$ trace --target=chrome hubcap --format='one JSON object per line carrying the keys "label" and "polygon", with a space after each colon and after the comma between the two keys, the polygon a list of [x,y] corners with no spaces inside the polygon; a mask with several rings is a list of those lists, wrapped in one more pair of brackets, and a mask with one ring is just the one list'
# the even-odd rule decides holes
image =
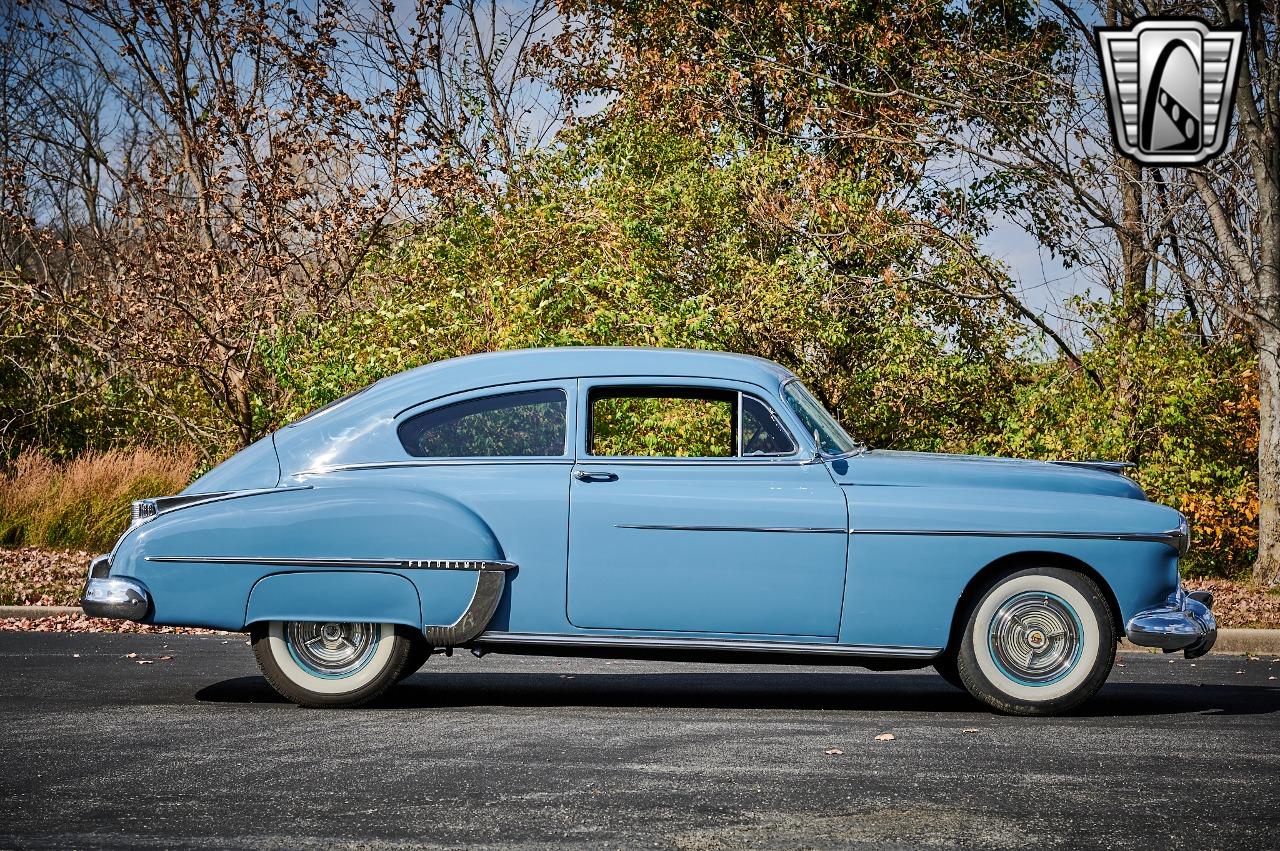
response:
{"label": "chrome hubcap", "polygon": [[991,622],[989,645],[993,659],[1007,675],[1026,684],[1044,685],[1060,679],[1073,669],[1079,658],[1081,647],[1081,627],[1074,611],[1062,598],[1043,592],[1023,592],[1005,601],[996,612]]}
{"label": "chrome hubcap", "polygon": [[363,668],[375,651],[380,631],[378,625],[369,623],[337,623],[289,622],[285,629],[285,640],[291,654],[298,664],[315,675],[329,678],[347,676]]}

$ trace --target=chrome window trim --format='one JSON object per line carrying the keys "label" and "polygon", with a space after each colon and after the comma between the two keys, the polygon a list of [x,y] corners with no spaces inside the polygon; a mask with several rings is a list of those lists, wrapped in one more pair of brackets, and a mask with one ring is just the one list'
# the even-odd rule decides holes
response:
{"label": "chrome window trim", "polygon": [[573,458],[566,456],[474,456],[463,458],[423,458],[419,459],[352,463],[330,465],[302,470],[289,474],[293,476],[320,475],[336,472],[383,469],[454,466],[507,465],[512,464],[535,465],[558,465],[572,466],[575,462]]}
{"label": "chrome window trim", "polygon": [[234,556],[146,556],[145,561],[161,563],[245,564],[294,567],[379,568],[480,571],[507,571],[518,567],[514,562],[495,560],[440,559],[350,558],[309,558]]}
{"label": "chrome window trim", "polygon": [[[581,396],[586,405],[586,418],[578,441],[581,453],[578,461],[589,463],[632,461],[680,462],[685,460],[726,462],[738,460],[740,403],[741,390],[722,384],[672,384],[652,383],[644,376],[637,376],[635,380],[620,384],[592,383]],[[733,454],[728,456],[710,456],[598,455],[591,451],[593,444],[593,406],[597,400],[595,395],[598,391],[615,389],[632,388],[657,391],[694,390],[731,395],[732,399],[701,400],[726,403],[730,406],[731,428],[735,431]],[[680,398],[699,399],[695,396],[659,395],[611,396],[605,393],[602,398]]]}
{"label": "chrome window trim", "polygon": [[924,659],[934,658],[943,648],[937,647],[882,645],[854,645],[737,639],[594,635],[590,634],[552,634],[485,631],[474,640],[476,644],[507,644],[552,645],[588,647],[631,647],[655,649],[688,650],[693,649],[779,653],[809,655],[860,656],[882,656]]}
{"label": "chrome window trim", "polygon": [[[867,445],[859,441],[847,432],[844,427],[834,415],[827,411],[836,424],[855,445],[852,449],[841,453],[827,453],[822,450],[818,442],[811,433],[802,428],[801,432],[812,447],[816,458],[826,461],[830,461],[855,457],[865,454],[870,449]],[[812,396],[799,377],[793,375],[780,383],[778,392],[780,399],[793,417],[799,418],[798,414],[792,409],[786,394],[786,388],[792,384],[800,384],[808,395]],[[818,401],[814,396],[814,402]]]}
{"label": "chrome window trim", "polygon": [[[737,393],[737,454],[735,458],[744,460],[765,459],[788,459],[797,457],[800,453],[800,444],[773,406],[767,400],[756,394],[749,393],[745,394],[740,389]],[[793,447],[792,451],[788,453],[774,453],[748,456],[744,455],[743,436],[743,416],[744,410],[743,401],[744,397],[749,397],[763,406],[771,414],[773,419],[783,430]]]}
{"label": "chrome window trim", "polygon": [[741,390],[736,390],[736,409],[734,425],[735,435],[735,448],[734,457],[739,458],[743,457],[743,394]]}
{"label": "chrome window trim", "polygon": [[822,462],[818,458],[789,456],[765,456],[713,458],[669,457],[592,457],[578,461],[565,457],[492,457],[446,459],[427,459],[339,464],[306,469],[291,473],[290,477],[317,476],[333,473],[368,470],[446,466],[513,465],[556,465],[573,466],[577,464],[602,466],[621,465],[679,465],[702,466],[728,463],[751,466],[781,465],[786,466],[805,466]]}
{"label": "chrome window trim", "polygon": [[1155,533],[1066,532],[1060,531],[1009,531],[987,530],[915,530],[893,529],[851,529],[847,531],[851,535],[940,536],[1014,538],[1045,538],[1149,542],[1160,543],[1170,546],[1181,554],[1185,553],[1185,535],[1180,528],[1165,532]]}
{"label": "chrome window trim", "polygon": [[[570,451],[572,438],[569,408],[574,399],[567,388],[558,382],[537,381],[521,382],[510,385],[513,389],[495,393],[485,393],[472,390],[449,394],[435,401],[446,400],[460,395],[466,397],[416,410],[417,405],[400,411],[393,419],[395,436],[406,456],[415,460],[448,460],[486,458],[504,459],[565,460],[573,457]],[[445,456],[413,455],[399,433],[401,429],[417,418],[458,405],[480,400],[495,399],[536,393],[545,390],[559,391],[564,398],[564,432],[562,452],[558,455],[486,456]],[[415,413],[404,416],[408,410]]]}
{"label": "chrome window trim", "polygon": [[648,465],[674,466],[678,465],[701,466],[713,465],[764,466],[776,465],[791,466],[805,466],[822,462],[818,459],[802,457],[798,458],[790,456],[772,458],[768,456],[733,457],[627,456],[588,456],[578,462],[581,466]]}
{"label": "chrome window trim", "polygon": [[[731,379],[709,375],[678,373],[648,374],[636,374],[626,373],[595,375],[573,374],[516,380],[453,391],[422,400],[399,410],[392,419],[397,420],[405,414],[454,396],[493,389],[526,385],[608,380],[615,381],[647,381],[652,379],[682,381],[727,381],[756,388],[763,392],[769,392],[769,388],[756,382],[741,378]],[[792,374],[787,380],[796,379]]]}
{"label": "chrome window trim", "polygon": [[[777,407],[769,401],[766,388],[748,381],[730,380],[729,384],[749,385],[762,392],[746,391],[724,383],[724,379],[696,376],[636,376],[592,377],[588,379],[593,383],[580,396],[585,400],[588,417],[578,438],[580,461],[594,463],[677,463],[690,462],[713,463],[771,463],[786,462],[808,464],[818,460],[816,456],[806,457],[801,454],[802,444],[796,438],[793,430],[778,413]],[[618,456],[596,455],[588,451],[591,443],[590,418],[593,390],[611,387],[651,387],[658,390],[687,387],[735,393],[733,416],[734,438],[734,456]],[[744,395],[750,396],[771,412],[794,446],[792,452],[783,454],[743,456],[742,451],[742,419]],[[709,382],[671,385],[660,383],[662,378],[674,378]],[[624,384],[599,383],[601,379],[627,380]]]}

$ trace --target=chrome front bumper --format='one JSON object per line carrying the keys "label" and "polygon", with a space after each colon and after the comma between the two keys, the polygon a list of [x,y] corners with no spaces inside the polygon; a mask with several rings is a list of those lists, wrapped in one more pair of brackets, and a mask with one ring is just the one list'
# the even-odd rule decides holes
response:
{"label": "chrome front bumper", "polygon": [[150,608],[149,594],[142,584],[132,579],[109,576],[109,561],[107,556],[99,556],[91,562],[85,590],[80,602],[81,607],[88,616],[95,617],[123,619],[138,621],[146,616]]}
{"label": "chrome front bumper", "polygon": [[1166,652],[1183,651],[1187,659],[1197,658],[1209,652],[1217,638],[1216,621],[1211,610],[1213,595],[1206,591],[1186,592],[1180,585],[1176,592],[1170,595],[1163,606],[1141,611],[1129,620],[1126,626],[1126,638],[1135,645],[1158,648]]}

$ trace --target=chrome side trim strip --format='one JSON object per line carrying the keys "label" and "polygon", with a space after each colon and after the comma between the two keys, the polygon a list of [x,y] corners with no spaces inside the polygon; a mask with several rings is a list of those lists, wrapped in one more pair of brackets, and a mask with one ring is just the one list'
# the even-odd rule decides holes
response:
{"label": "chrome side trim strip", "polygon": [[494,571],[504,572],[517,566],[514,562],[491,560],[435,559],[384,559],[328,558],[253,557],[249,556],[224,557],[218,556],[207,557],[194,556],[145,556],[146,561],[164,563],[250,564],[276,566],[321,567],[336,567],[340,568],[359,567],[439,570]]}
{"label": "chrome side trim strip", "polygon": [[575,463],[573,458],[565,456],[539,458],[506,457],[451,459],[446,458],[353,463],[332,465],[301,470],[288,474],[292,476],[320,475],[337,472],[386,469],[449,466],[518,465],[558,465],[571,466]]}
{"label": "chrome side trim strip", "polygon": [[159,516],[194,506],[234,499],[272,493],[312,489],[310,484],[278,487],[162,496],[134,500],[131,504],[130,515],[130,530],[153,520]]}
{"label": "chrome side trim strip", "polygon": [[937,647],[815,644],[796,642],[719,639],[552,634],[488,631],[480,634],[475,640],[477,644],[513,644],[577,646],[581,647],[669,649],[676,650],[712,650],[846,656],[883,656],[926,659],[936,656],[943,648]]}
{"label": "chrome side trim strip", "polygon": [[1157,533],[1064,532],[1058,531],[1007,531],[985,530],[908,530],[886,529],[851,529],[847,532],[852,535],[944,536],[990,537],[1001,538],[1047,538],[1149,542],[1162,543],[1171,547],[1177,551],[1181,551],[1185,537],[1180,529]]}
{"label": "chrome side trim strip", "polygon": [[847,530],[843,528],[833,527],[763,527],[691,525],[633,524],[615,524],[615,528],[650,530],[689,531],[730,532],[766,532],[789,533],[830,533],[845,534]]}
{"label": "chrome side trim strip", "polygon": [[163,514],[197,505],[272,493],[312,489],[311,485],[292,485],[288,486],[197,494],[157,497],[150,500],[156,504],[157,514]]}
{"label": "chrome side trim strip", "polygon": [[1047,463],[1064,466],[1093,469],[1122,475],[1125,469],[1136,469],[1137,465],[1131,462],[1098,460],[1075,461],[1071,460],[1051,460]]}

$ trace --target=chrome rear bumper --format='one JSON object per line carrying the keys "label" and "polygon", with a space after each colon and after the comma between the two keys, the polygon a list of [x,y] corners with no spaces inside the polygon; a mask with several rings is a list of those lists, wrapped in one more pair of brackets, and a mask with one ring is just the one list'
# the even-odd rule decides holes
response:
{"label": "chrome rear bumper", "polygon": [[86,614],[92,617],[112,618],[139,621],[146,616],[150,608],[150,599],[146,588],[139,582],[129,578],[109,576],[109,562],[107,556],[99,556],[91,562],[85,590],[79,604]]}
{"label": "chrome rear bumper", "polygon": [[1159,648],[1167,652],[1183,651],[1187,659],[1197,658],[1209,652],[1217,638],[1216,621],[1211,610],[1213,600],[1212,593],[1201,591],[1187,593],[1180,585],[1176,592],[1167,598],[1164,605],[1139,612],[1130,619],[1126,626],[1126,637],[1135,645]]}

